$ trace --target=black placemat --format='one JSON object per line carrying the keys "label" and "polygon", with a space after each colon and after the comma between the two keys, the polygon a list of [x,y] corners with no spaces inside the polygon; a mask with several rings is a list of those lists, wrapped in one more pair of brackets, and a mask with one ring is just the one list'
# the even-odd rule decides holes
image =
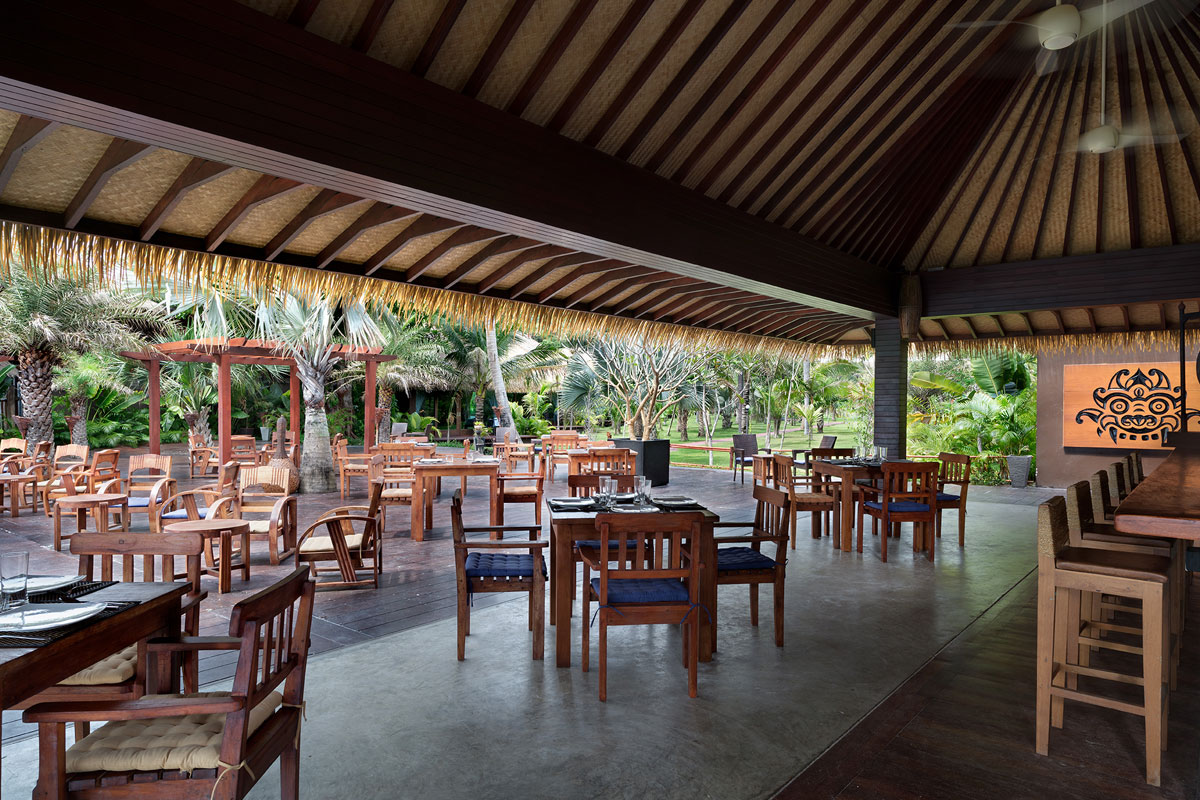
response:
{"label": "black placemat", "polygon": [[65,602],[79,598],[116,584],[118,581],[82,581],[62,588],[29,594],[29,601],[33,603],[44,603]]}
{"label": "black placemat", "polygon": [[0,648],[17,648],[24,649],[44,646],[85,628],[99,621],[110,617],[138,604],[137,601],[109,602],[108,607],[93,617],[65,627],[42,631],[22,633],[0,633]]}

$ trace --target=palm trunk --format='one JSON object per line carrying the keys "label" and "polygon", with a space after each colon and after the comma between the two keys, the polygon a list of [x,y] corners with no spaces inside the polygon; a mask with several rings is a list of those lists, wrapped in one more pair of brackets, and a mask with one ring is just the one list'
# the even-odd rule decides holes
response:
{"label": "palm trunk", "polygon": [[391,427],[391,411],[394,393],[391,387],[381,384],[377,388],[377,409],[378,407],[376,442],[385,442],[389,440]]}
{"label": "palm trunk", "polygon": [[486,331],[486,342],[493,389],[500,412],[499,421],[501,427],[510,428],[514,427],[511,409],[499,358],[495,324],[494,320],[488,323]]}
{"label": "palm trunk", "polygon": [[87,423],[89,401],[87,397],[70,398],[70,411],[75,420],[70,432],[71,444],[88,446]]}
{"label": "palm trunk", "polygon": [[305,411],[304,436],[300,468],[301,490],[307,493],[321,493],[334,491],[336,483],[328,422],[325,407],[325,376],[315,370],[301,359],[297,359],[297,370],[302,386]]}
{"label": "palm trunk", "polygon": [[26,436],[29,441],[35,444],[42,441],[54,442],[52,411],[52,383],[53,357],[49,353],[42,351],[26,351],[18,354],[17,363],[17,381],[24,414],[30,421]]}
{"label": "palm trunk", "polygon": [[689,410],[680,408],[677,413],[678,419],[678,429],[681,436],[680,441],[684,442],[688,441],[688,432]]}

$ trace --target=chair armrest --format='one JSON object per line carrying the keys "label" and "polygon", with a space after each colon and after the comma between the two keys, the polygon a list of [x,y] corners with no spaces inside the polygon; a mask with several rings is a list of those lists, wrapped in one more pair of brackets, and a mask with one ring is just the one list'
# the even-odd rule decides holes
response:
{"label": "chair armrest", "polygon": [[24,721],[38,723],[59,723],[85,721],[109,721],[183,716],[193,714],[231,713],[240,710],[245,706],[245,699],[238,697],[174,697],[150,695],[137,700],[101,703],[86,703],[77,705],[69,703],[51,703],[39,704],[26,711],[23,716]]}
{"label": "chair armrest", "polygon": [[549,541],[541,540],[522,541],[518,540],[488,540],[486,541],[471,541],[454,543],[455,549],[487,549],[491,550],[506,549],[527,549],[532,547],[543,548],[549,545]]}
{"label": "chair armrest", "polygon": [[488,533],[496,531],[505,532],[515,532],[522,531],[527,533],[534,532],[540,533],[541,528],[538,526],[505,525],[507,526],[491,526],[463,527],[464,533]]}
{"label": "chair armrest", "polygon": [[207,591],[202,591],[198,593],[185,596],[181,602],[180,611],[185,612],[193,608],[200,606],[203,600],[207,598]]}
{"label": "chair armrest", "polygon": [[172,652],[223,651],[239,650],[242,642],[241,637],[223,636],[183,636],[175,638],[167,638],[151,639],[147,641],[148,652]]}
{"label": "chair armrest", "polygon": [[578,549],[579,556],[581,561],[593,570],[599,571],[600,565],[599,553],[597,548],[584,547]]}

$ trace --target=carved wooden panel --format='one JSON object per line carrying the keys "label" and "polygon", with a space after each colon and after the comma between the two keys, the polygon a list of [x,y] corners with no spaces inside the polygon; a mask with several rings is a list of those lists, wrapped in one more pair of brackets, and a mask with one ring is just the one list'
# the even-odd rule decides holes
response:
{"label": "carved wooden panel", "polygon": [[[1064,365],[1063,400],[1063,446],[1128,450],[1161,448],[1164,434],[1178,430],[1180,405],[1179,366],[1177,362],[1154,362],[1150,363]],[[1200,405],[1200,385],[1190,362],[1186,368],[1188,405],[1191,410]],[[1200,432],[1200,411],[1189,410],[1188,430]]]}

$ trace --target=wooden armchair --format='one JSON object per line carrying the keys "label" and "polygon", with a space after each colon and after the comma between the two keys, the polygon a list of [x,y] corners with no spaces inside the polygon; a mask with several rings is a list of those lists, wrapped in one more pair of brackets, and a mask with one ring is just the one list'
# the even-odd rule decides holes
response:
{"label": "wooden armchair", "polygon": [[125,482],[124,491],[129,497],[128,505],[130,514],[146,514],[151,532],[158,533],[158,508],[165,500],[177,492],[177,483],[171,476],[171,457],[163,455],[146,454],[130,456],[128,476]]}
{"label": "wooden armchair", "polygon": [[[51,516],[51,504],[55,498],[83,491],[87,481],[85,472],[90,448],[85,445],[66,444],[58,447],[54,453],[50,477],[43,483],[39,483],[37,487],[40,494],[44,510],[47,516]],[[67,488],[62,476],[70,476],[71,488]]]}
{"label": "wooden armchair", "polygon": [[740,471],[742,483],[744,484],[746,466],[753,466],[754,461],[752,456],[761,452],[771,453],[770,448],[760,449],[756,434],[734,434],[732,438],[733,444],[733,462],[736,470]]}
{"label": "wooden armchair", "polygon": [[163,526],[175,522],[192,520],[233,518],[237,514],[237,496],[233,493],[223,494],[211,487],[202,487],[197,489],[188,490],[171,495],[158,506],[158,521],[156,525],[157,530],[162,530]]}
{"label": "wooden armchair", "polygon": [[497,520],[500,525],[504,524],[505,505],[511,503],[534,503],[535,524],[540,528],[541,524],[544,474],[535,472],[527,473],[503,473],[498,475],[497,488]]}
{"label": "wooden armchair", "polygon": [[[600,475],[581,475],[568,475],[568,494],[572,497],[591,497],[598,488]],[[617,483],[617,492],[630,492],[634,490],[636,476],[630,475],[613,476]]]}
{"label": "wooden armchair", "polygon": [[[804,449],[798,448],[791,451],[793,459],[796,461],[796,469],[807,472],[811,470],[811,464],[812,460],[811,456],[813,449]],[[827,449],[835,447],[837,435],[823,435],[820,440],[818,447],[820,449]]]}
{"label": "wooden armchair", "polygon": [[[580,547],[583,564],[583,620],[589,620],[592,600],[598,602],[597,617],[599,624],[599,700],[607,701],[607,629],[610,625],[661,624],[681,625],[683,636],[683,661],[688,671],[688,693],[691,698],[697,695],[699,620],[705,609],[698,604],[699,570],[696,548],[699,544],[702,513],[599,514],[596,518],[599,547]],[[584,672],[589,670],[590,624],[583,624],[581,665]],[[594,570],[600,577],[590,578]]]}
{"label": "wooden armchair", "polygon": [[[967,509],[966,503],[970,484],[971,456],[942,452],[938,457],[941,464],[936,497],[937,503],[935,534],[937,538],[941,538],[942,526],[942,511],[946,509],[956,509],[958,518],[958,535],[960,548],[965,545],[965,529]],[[956,484],[960,490],[956,493],[946,492],[946,488]]]}
{"label": "wooden armchair", "polygon": [[569,467],[569,458],[566,451],[579,448],[579,436],[573,433],[565,435],[551,435],[543,441],[543,451],[542,456],[543,466],[550,481],[554,481],[556,469],[559,464]]}
{"label": "wooden armchair", "polygon": [[929,535],[936,520],[936,495],[937,476],[940,466],[938,462],[886,462],[882,464],[883,484],[878,501],[863,501],[859,506],[858,533],[858,552],[862,552],[864,514],[871,517],[873,535],[879,532],[879,521],[883,522],[881,560],[887,562],[888,540],[893,534],[898,537],[900,526],[903,522],[913,523],[913,551],[925,548],[930,561],[934,561],[934,548],[933,537]]}
{"label": "wooden armchair", "polygon": [[[228,637],[194,637],[150,642],[148,651],[153,658],[218,650],[238,653],[232,691],[179,695],[148,695],[136,700],[90,704],[54,703],[37,705],[25,713],[25,720],[38,723],[41,759],[35,798],[87,797],[96,800],[155,798],[234,800],[244,797],[276,760],[280,760],[281,796],[287,800],[299,798],[299,755],[304,682],[315,589],[306,569],[299,569],[277,584],[237,603],[232,610]],[[83,720],[110,721],[101,729],[66,749],[64,724]],[[146,749],[147,736],[155,745]]]}
{"label": "wooden armchair", "polygon": [[188,439],[189,447],[189,474],[191,478],[202,477],[207,477],[210,469],[218,470],[220,466],[218,450],[207,444],[198,436],[189,433]]}
{"label": "wooden armchair", "polygon": [[[412,466],[415,450],[411,445],[404,451],[381,451],[370,461],[368,481],[372,484],[381,484],[380,525],[381,533],[386,531],[386,516],[388,507],[400,505],[411,506],[415,476]],[[406,460],[395,460],[394,455],[398,452],[404,452]]]}
{"label": "wooden armchair", "polygon": [[[240,469],[237,496],[238,515],[249,523],[251,540],[268,540],[268,553],[271,565],[278,565],[281,560],[292,556],[296,548],[298,525],[296,497],[288,492],[289,471],[283,468],[259,466]],[[249,514],[266,516],[266,518],[247,519]]]}
{"label": "wooden armchair", "polygon": [[[837,530],[840,523],[840,506],[836,497],[821,490],[814,483],[810,476],[797,475],[794,466],[794,458],[776,453],[772,459],[774,488],[786,493],[789,517],[788,529],[790,533],[792,550],[796,548],[797,534],[797,515],[802,512],[811,512],[811,535],[814,540],[822,537],[822,517],[832,514],[830,532]],[[755,500],[759,498],[756,485]]]}
{"label": "wooden armchair", "polygon": [[[348,506],[333,509],[321,515],[300,537],[295,556],[296,565],[308,564],[317,588],[355,588],[369,585],[377,590],[382,569],[382,536],[379,511],[383,486],[379,483],[371,483],[368,506]],[[320,581],[321,564],[333,563],[339,579]]]}
{"label": "wooden armchair", "polygon": [[[786,550],[793,514],[788,495],[781,491],[756,485],[752,492],[757,505],[753,522],[715,522],[715,528],[750,528],[750,534],[717,538],[717,585],[741,584],[749,586],[751,626],[758,627],[758,590],[760,585],[769,583],[773,588],[774,628],[775,645],[782,647],[784,643],[784,594],[786,575]],[[771,556],[763,552],[763,546],[773,542],[776,546]],[[744,545],[735,547],[719,547],[724,544]]]}
{"label": "wooden armchair", "polygon": [[590,450],[586,471],[591,474],[608,476],[627,475],[634,474],[634,455],[632,451],[626,448],[618,448],[607,446],[594,448]]}
{"label": "wooden armchair", "polygon": [[0,459],[5,459],[14,456],[22,456],[26,455],[28,446],[26,438],[4,438],[0,440]]}
{"label": "wooden armchair", "polygon": [[[267,441],[262,445],[258,452],[259,464],[267,464],[278,449],[279,436],[278,431],[274,431]],[[287,455],[299,467],[299,445],[296,434],[289,430],[285,432],[284,444]],[[345,440],[345,434],[334,434],[331,444],[331,448],[336,454],[336,442]]]}
{"label": "wooden armchair", "polygon": [[38,449],[45,445],[44,458],[13,455],[0,460],[0,473],[25,476],[33,480],[20,482],[10,487],[11,492],[17,493],[14,502],[18,503],[18,507],[27,506],[36,514],[41,493],[40,487],[50,481],[51,467],[48,457],[49,451],[49,443],[43,442],[38,444]]}
{"label": "wooden armchair", "polygon": [[369,471],[370,454],[349,454],[347,442],[343,439],[336,443],[333,450],[339,478],[339,497],[344,500],[350,488],[350,479],[358,477],[367,479]]}
{"label": "wooden armchair", "polygon": [[523,443],[519,441],[519,436],[515,436],[511,429],[505,429],[503,436],[503,441],[499,441],[499,431],[497,437],[498,441],[493,445],[493,453],[501,460],[503,467],[506,471],[513,471],[517,463],[522,461],[527,462],[529,473],[537,470],[537,453],[532,442]]}
{"label": "wooden armchair", "polygon": [[244,467],[250,467],[257,466],[265,461],[256,446],[256,439],[252,436],[238,435],[230,437],[230,459],[236,461]]}
{"label": "wooden armchair", "polygon": [[119,467],[120,450],[114,448],[95,451],[92,455],[90,465],[80,473],[85,476],[87,492],[98,492],[101,485],[113,480],[120,481],[121,477]]}
{"label": "wooden armchair", "polygon": [[[158,580],[171,581],[180,576],[175,573],[175,557],[182,556],[186,559],[186,577],[191,589],[181,603],[183,635],[194,636],[199,633],[200,604],[207,595],[200,587],[202,540],[199,534],[172,535],[138,534],[101,535],[94,533],[80,533],[71,538],[70,551],[79,557],[79,573],[89,580],[111,580],[134,581],[134,559],[142,562],[142,581],[156,581],[156,557],[161,565]],[[147,674],[146,643],[142,642],[103,656],[100,660],[56,685],[37,694],[16,708],[27,708],[40,703],[61,703],[112,702],[139,698],[146,692]],[[184,691],[198,692],[198,661],[193,654],[181,663]],[[75,725],[76,740],[88,735],[89,723],[83,720]],[[122,561],[119,570],[114,570],[114,558]]]}
{"label": "wooden armchair", "polygon": [[[457,657],[461,662],[465,657],[465,641],[470,632],[471,595],[478,592],[529,592],[528,626],[533,635],[532,658],[540,661],[544,656],[544,625],[546,565],[542,552],[550,543],[538,539],[541,526],[501,526],[463,527],[461,490],[456,490],[451,501],[451,516],[457,586]],[[528,533],[529,541],[501,540],[505,532],[523,532]],[[467,540],[467,533],[488,533],[491,540]],[[499,551],[526,551],[515,553]]]}

